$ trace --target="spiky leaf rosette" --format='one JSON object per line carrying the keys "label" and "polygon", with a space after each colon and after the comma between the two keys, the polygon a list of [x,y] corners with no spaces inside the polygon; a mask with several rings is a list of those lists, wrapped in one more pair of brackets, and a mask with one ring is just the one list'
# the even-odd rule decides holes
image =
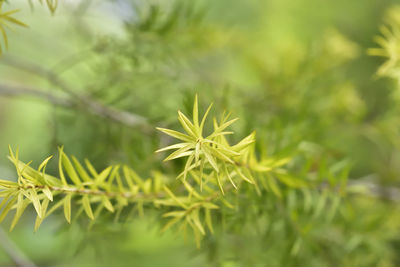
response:
{"label": "spiky leaf rosette", "polygon": [[185,181],[189,175],[200,184],[200,192],[203,188],[203,185],[212,180],[218,185],[222,194],[224,194],[224,187],[226,182],[229,182],[233,188],[237,189],[239,183],[243,181],[252,184],[257,185],[253,173],[266,173],[287,163],[291,158],[275,160],[267,159],[258,161],[254,153],[255,131],[234,145],[230,145],[226,136],[234,133],[226,129],[238,119],[229,119],[230,114],[223,114],[220,120],[213,118],[213,129],[211,133],[207,135],[204,134],[206,120],[212,106],[210,105],[201,119],[199,119],[198,99],[196,94],[193,107],[193,116],[192,120],[178,110],[178,119],[184,130],[184,133],[164,128],[156,128],[164,133],[183,142],[174,144],[156,151],[161,152],[169,150],[175,150],[164,160],[166,161],[186,157],[187,159],[183,172],[176,177]]}

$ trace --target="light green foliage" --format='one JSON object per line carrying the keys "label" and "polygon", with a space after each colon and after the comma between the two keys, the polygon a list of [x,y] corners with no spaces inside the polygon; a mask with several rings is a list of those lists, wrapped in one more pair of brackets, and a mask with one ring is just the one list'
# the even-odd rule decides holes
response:
{"label": "light green foliage", "polygon": [[[2,204],[4,205],[8,200],[7,209],[3,210],[1,215],[3,220],[10,210],[16,209],[16,213],[12,224],[11,229],[15,226],[26,207],[31,204],[33,205],[37,214],[37,220],[35,226],[35,230],[37,230],[44,218],[63,206],[65,218],[70,224],[73,215],[72,210],[73,204],[77,204],[81,207],[76,214],[75,219],[82,213],[81,208],[92,221],[105,209],[118,216],[123,208],[130,203],[141,203],[150,202],[157,198],[162,190],[163,182],[162,177],[158,176],[151,180],[144,180],[136,175],[134,171],[125,166],[122,167],[124,175],[121,175],[120,166],[111,166],[98,173],[93,168],[88,161],[85,161],[91,174],[74,158],[72,163],[68,156],[60,149],[59,157],[60,169],[60,179],[46,174],[45,168],[50,159],[50,157],[43,161],[37,170],[19,161],[18,151],[14,154],[10,148],[10,159],[16,167],[18,175],[18,182],[12,182],[4,180],[0,182],[2,190],[1,195],[6,196]],[[93,212],[92,206],[96,206],[95,212]]]}
{"label": "light green foliage", "polygon": [[188,175],[192,177],[200,186],[200,192],[206,184],[211,180],[217,184],[223,195],[225,183],[231,183],[229,188],[238,189],[239,184],[243,181],[254,185],[258,191],[258,183],[262,184],[266,189],[270,188],[279,196],[280,194],[275,181],[272,175],[276,176],[280,182],[296,187],[301,187],[306,185],[306,183],[288,175],[286,169],[280,168],[290,161],[290,157],[282,158],[264,158],[258,160],[254,150],[255,132],[246,137],[234,145],[230,145],[226,136],[234,133],[226,129],[238,119],[229,119],[229,114],[223,114],[221,120],[213,119],[213,131],[204,137],[204,127],[207,116],[211,108],[211,104],[200,121],[199,116],[197,96],[196,95],[193,110],[193,119],[191,122],[180,110],[178,113],[178,118],[182,126],[185,130],[186,134],[167,129],[157,128],[166,134],[184,142],[175,144],[159,150],[156,152],[177,149],[166,158],[165,161],[183,157],[188,157],[183,172],[177,177],[185,180]]}
{"label": "light green foliage", "polygon": [[[251,184],[250,190],[260,195],[269,192],[282,199],[282,190],[277,181],[289,188],[299,188],[305,197],[304,208],[310,210],[312,194],[308,183],[304,180],[294,178],[283,166],[289,162],[291,158],[264,158],[258,161],[254,151],[255,133],[251,134],[233,146],[229,145],[225,135],[234,133],[225,130],[237,119],[228,120],[228,115],[223,115],[221,121],[213,120],[213,131],[207,136],[203,137],[207,116],[211,108],[211,104],[202,119],[199,119],[198,102],[196,95],[193,108],[193,123],[180,110],[177,117],[187,134],[168,129],[157,128],[161,131],[184,142],[158,150],[158,152],[173,149],[178,149],[167,157],[166,161],[188,156],[183,172],[177,176],[180,180],[178,185],[174,185],[174,178],[171,182],[161,173],[154,173],[152,178],[144,179],[128,166],[112,165],[99,172],[85,159],[85,167],[74,157],[70,158],[64,153],[63,148],[59,149],[58,166],[59,178],[46,174],[46,167],[52,157],[47,158],[35,169],[19,160],[19,151],[13,152],[10,147],[10,159],[17,169],[18,181],[0,180],[0,195],[5,197],[0,205],[5,207],[0,214],[2,221],[11,210],[16,210],[10,229],[14,228],[27,206],[32,205],[37,215],[34,231],[37,231],[43,220],[58,209],[63,209],[65,218],[69,224],[84,212],[89,219],[94,221],[104,212],[114,213],[117,220],[124,208],[136,208],[139,214],[143,214],[145,208],[159,209],[163,217],[169,219],[161,231],[164,231],[177,224],[186,236],[187,227],[192,229],[198,247],[206,231],[213,232],[213,211],[225,206],[231,209],[238,209],[238,204],[230,204],[231,197],[225,198],[224,194],[232,196],[234,191],[242,190],[242,181]],[[315,207],[314,216],[319,217],[325,206],[328,191],[324,190],[321,199]],[[332,218],[336,208],[336,203],[329,213]],[[288,196],[298,195],[297,191],[291,191]],[[334,203],[339,200],[336,196]],[[296,203],[292,202],[289,207]]]}
{"label": "light green foliage", "polygon": [[[38,266],[175,266],[399,266],[399,227],[400,123],[398,85],[383,77],[398,79],[398,33],[400,8],[388,6],[396,1],[337,0],[322,4],[316,0],[281,1],[139,0],[118,1],[67,1],[57,8],[58,16],[42,16],[47,10],[34,10],[25,17],[31,28],[18,36],[18,42],[0,65],[0,93],[22,96],[16,99],[0,97],[0,144],[5,152],[7,143],[25,148],[22,156],[13,151],[10,158],[18,158],[16,182],[2,180],[0,216],[13,231],[10,235]],[[370,57],[366,52],[383,22],[386,26],[378,40],[380,47],[369,52],[385,57]],[[0,160],[1,178],[12,177],[9,162]],[[3,10],[12,9],[15,2],[9,1]],[[37,233],[31,237],[34,215]],[[372,76],[383,62],[377,78]],[[58,154],[58,158],[45,158],[49,154]]]}

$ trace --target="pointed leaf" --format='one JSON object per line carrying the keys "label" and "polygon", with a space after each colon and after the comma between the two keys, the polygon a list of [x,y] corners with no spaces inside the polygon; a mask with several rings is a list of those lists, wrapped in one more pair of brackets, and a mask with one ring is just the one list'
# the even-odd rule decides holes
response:
{"label": "pointed leaf", "polygon": [[157,130],[162,131],[162,132],[175,138],[181,140],[185,142],[192,142],[196,140],[192,137],[187,135],[173,130],[162,128],[156,128]]}
{"label": "pointed leaf", "polygon": [[70,193],[66,195],[66,198],[65,196],[63,203],[64,201],[64,215],[68,223],[71,223],[71,200],[72,196]]}
{"label": "pointed leaf", "polygon": [[84,209],[85,212],[89,218],[93,220],[94,218],[93,212],[91,207],[90,202],[88,195],[84,195],[82,198],[82,202]]}

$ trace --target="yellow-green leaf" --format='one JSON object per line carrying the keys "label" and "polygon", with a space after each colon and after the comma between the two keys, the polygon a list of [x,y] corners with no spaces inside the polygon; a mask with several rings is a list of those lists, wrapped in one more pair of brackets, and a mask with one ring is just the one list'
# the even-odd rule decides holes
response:
{"label": "yellow-green leaf", "polygon": [[68,223],[71,223],[71,202],[72,194],[68,193],[64,199],[64,215]]}
{"label": "yellow-green leaf", "polygon": [[211,213],[210,209],[205,209],[205,219],[207,226],[212,234],[213,233],[214,233],[212,221],[211,217]]}
{"label": "yellow-green leaf", "polygon": [[84,195],[82,198],[82,202],[84,209],[85,212],[89,218],[93,220],[94,218],[93,212],[90,204],[90,200],[88,196],[89,195]]}
{"label": "yellow-green leaf", "polygon": [[114,208],[112,204],[108,198],[104,196],[102,198],[102,202],[105,208],[111,212],[114,212]]}
{"label": "yellow-green leaf", "polygon": [[46,216],[46,212],[49,204],[49,199],[45,198],[42,203],[42,216],[37,216],[36,219],[34,228],[34,232],[37,232],[41,224]]}
{"label": "yellow-green leaf", "polygon": [[53,195],[48,186],[45,186],[42,190],[42,191],[45,195],[50,201],[53,201]]}
{"label": "yellow-green leaf", "polygon": [[18,222],[21,216],[26,208],[29,204],[30,203],[28,199],[25,199],[24,201],[23,195],[24,197],[23,193],[19,193],[17,198],[18,198],[16,205],[16,212],[15,214],[9,230],[12,231]]}
{"label": "yellow-green leaf", "polygon": [[66,154],[64,152],[62,155],[62,160],[63,166],[64,166],[67,173],[71,179],[76,185],[80,185],[81,183],[81,181],[70,160]]}
{"label": "yellow-green leaf", "polygon": [[195,141],[195,138],[192,137],[182,133],[172,130],[163,128],[159,128],[157,127],[156,129],[165,133],[166,134],[171,136],[177,139],[187,142],[191,142]]}
{"label": "yellow-green leaf", "polygon": [[1,212],[0,217],[0,222],[2,222],[7,215],[10,210],[14,204],[17,200],[17,196],[13,195],[15,196],[11,196],[11,198]]}

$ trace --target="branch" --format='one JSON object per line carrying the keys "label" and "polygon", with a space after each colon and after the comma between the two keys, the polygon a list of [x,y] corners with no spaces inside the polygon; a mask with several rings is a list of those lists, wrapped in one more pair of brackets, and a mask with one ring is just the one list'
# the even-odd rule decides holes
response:
{"label": "branch", "polygon": [[[127,199],[132,200],[153,200],[156,198],[163,198],[166,196],[164,192],[150,193],[145,193],[140,192],[134,193],[130,191],[120,191],[122,192],[114,191],[108,191],[96,189],[88,189],[84,187],[75,187],[71,186],[67,187],[68,186],[60,187],[55,186],[33,185],[27,186],[21,186],[17,187],[18,190],[26,190],[30,189],[41,190],[47,187],[51,192],[57,192],[65,194],[73,193],[73,194],[93,196],[105,196],[109,198],[118,198],[118,197]],[[11,186],[7,188],[15,188]],[[6,185],[2,187],[7,187]]]}
{"label": "branch", "polygon": [[0,84],[0,95],[13,97],[14,96],[28,96],[44,100],[56,105],[61,106],[66,108],[70,108],[74,106],[74,102],[73,104],[70,100],[54,95],[54,94],[37,89],[25,87],[6,84]]}
{"label": "branch", "polygon": [[149,125],[147,119],[139,115],[124,111],[121,111],[107,106],[87,96],[79,94],[65,83],[57,74],[50,70],[46,69],[39,65],[34,63],[24,61],[8,55],[3,57],[0,62],[9,66],[28,72],[45,79],[53,85],[59,88],[70,96],[77,104],[91,113],[97,116],[111,120],[132,128],[140,126],[142,130],[148,132],[154,128]]}
{"label": "branch", "polygon": [[354,180],[348,182],[348,188],[354,190],[356,194],[358,190],[359,191],[366,191],[367,195],[372,197],[384,199],[389,200],[393,202],[400,202],[400,189],[395,187],[383,186],[373,182],[367,181],[360,181]]}
{"label": "branch", "polygon": [[36,267],[36,265],[27,258],[24,254],[9,238],[2,228],[0,226],[0,245],[4,250],[10,257],[12,259],[16,266],[21,267]]}

